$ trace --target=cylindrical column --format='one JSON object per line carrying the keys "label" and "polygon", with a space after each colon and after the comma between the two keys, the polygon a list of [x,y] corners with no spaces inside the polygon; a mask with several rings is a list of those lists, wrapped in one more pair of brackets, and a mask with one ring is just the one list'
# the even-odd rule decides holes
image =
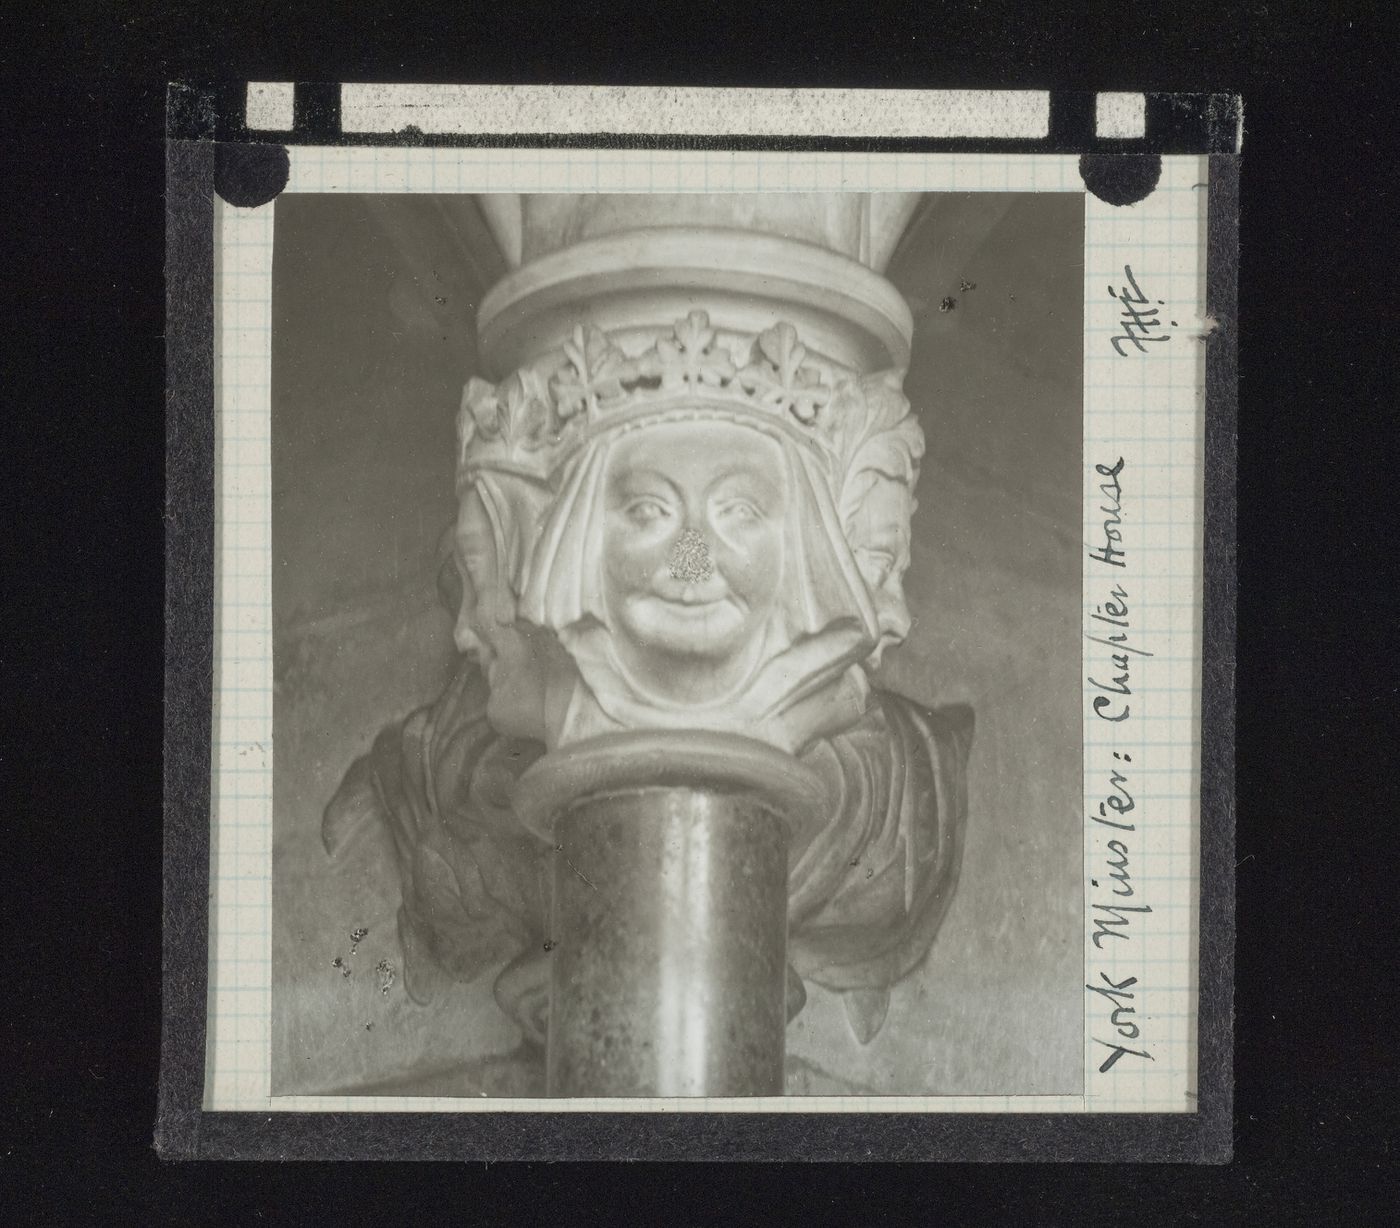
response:
{"label": "cylindrical column", "polygon": [[632,788],[583,797],[560,812],[554,824],[551,1003],[548,1039],[548,1091],[555,1096],[730,1096],[782,1094],[784,1069],[787,881],[789,836],[784,818],[758,796],[682,785]]}

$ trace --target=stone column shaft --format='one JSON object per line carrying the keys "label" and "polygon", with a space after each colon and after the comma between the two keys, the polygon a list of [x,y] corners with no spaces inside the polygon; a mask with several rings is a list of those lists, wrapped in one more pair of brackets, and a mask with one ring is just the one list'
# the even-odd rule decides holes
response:
{"label": "stone column shaft", "polygon": [[556,822],[553,879],[551,1011],[548,1044],[548,1090],[556,1096],[772,1096],[783,1092],[788,835],[783,819],[754,797],[692,788],[642,788],[582,800]]}

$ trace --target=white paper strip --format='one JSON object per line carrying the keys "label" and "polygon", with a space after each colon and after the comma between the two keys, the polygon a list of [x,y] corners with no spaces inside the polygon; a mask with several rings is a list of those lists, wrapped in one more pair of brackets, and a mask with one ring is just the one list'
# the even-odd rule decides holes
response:
{"label": "white paper strip", "polygon": [[1102,92],[1096,95],[1096,135],[1101,138],[1116,139],[1142,138],[1145,134],[1145,95],[1141,93],[1124,93]]}
{"label": "white paper strip", "polygon": [[294,126],[294,85],[290,82],[250,82],[247,87],[246,104],[246,125],[250,131],[290,131]]}
{"label": "white paper strip", "polygon": [[342,131],[394,133],[412,125],[424,133],[562,134],[639,133],[652,135],[743,136],[815,135],[836,137],[931,138],[972,137],[1038,139],[1048,135],[1049,93],[1044,91],[753,89],[645,87],[556,87],[348,84],[342,86]]}

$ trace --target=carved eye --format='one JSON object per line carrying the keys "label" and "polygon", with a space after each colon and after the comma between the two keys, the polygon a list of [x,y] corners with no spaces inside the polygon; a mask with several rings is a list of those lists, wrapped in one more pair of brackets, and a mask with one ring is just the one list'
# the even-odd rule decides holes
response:
{"label": "carved eye", "polygon": [[717,509],[717,515],[726,520],[733,522],[745,523],[761,519],[763,514],[757,505],[746,499],[732,499],[721,504]]}
{"label": "carved eye", "polygon": [[670,509],[666,505],[655,499],[638,499],[629,504],[625,510],[628,517],[633,523],[639,526],[647,526],[671,515]]}

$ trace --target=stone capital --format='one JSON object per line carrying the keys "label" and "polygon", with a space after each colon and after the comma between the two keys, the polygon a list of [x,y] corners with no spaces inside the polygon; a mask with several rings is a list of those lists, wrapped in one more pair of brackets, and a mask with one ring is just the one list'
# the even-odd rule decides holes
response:
{"label": "stone capital", "polygon": [[457,560],[466,593],[457,625],[459,647],[478,652],[493,689],[512,696],[494,705],[504,733],[537,738],[551,748],[630,730],[698,730],[756,738],[788,754],[858,721],[868,704],[867,672],[910,625],[901,588],[923,435],[900,388],[912,330],[908,306],[881,273],[916,196],[482,197],[511,272],[483,300],[478,321],[482,359],[495,381],[471,380],[459,413]]}

